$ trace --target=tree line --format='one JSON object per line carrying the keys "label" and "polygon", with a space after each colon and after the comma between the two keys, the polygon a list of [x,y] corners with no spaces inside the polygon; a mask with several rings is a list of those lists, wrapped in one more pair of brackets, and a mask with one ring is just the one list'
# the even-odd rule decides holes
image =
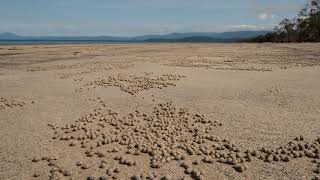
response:
{"label": "tree line", "polygon": [[248,41],[253,42],[284,42],[288,43],[293,42],[320,42],[320,0],[312,0],[304,6],[299,12],[297,16],[292,19],[284,19],[275,27],[274,31],[257,37]]}

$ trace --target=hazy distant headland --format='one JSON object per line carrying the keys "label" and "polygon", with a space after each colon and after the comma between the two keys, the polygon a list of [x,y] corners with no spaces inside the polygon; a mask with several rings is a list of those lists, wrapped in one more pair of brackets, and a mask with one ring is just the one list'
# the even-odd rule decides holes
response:
{"label": "hazy distant headland", "polygon": [[245,39],[252,38],[269,33],[271,31],[234,31],[230,32],[201,32],[179,33],[172,33],[160,35],[145,35],[129,37],[122,36],[21,36],[10,32],[0,33],[0,42],[33,42],[35,41],[40,42],[68,42],[66,41],[75,42],[84,42],[82,41],[91,42],[239,42]]}

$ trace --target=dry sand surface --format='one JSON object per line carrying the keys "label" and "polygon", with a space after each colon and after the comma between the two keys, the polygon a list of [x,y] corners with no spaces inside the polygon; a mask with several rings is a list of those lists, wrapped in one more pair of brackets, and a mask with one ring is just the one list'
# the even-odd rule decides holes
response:
{"label": "dry sand surface", "polygon": [[0,46],[0,179],[188,179],[320,179],[320,44],[86,44],[78,45],[38,45]]}

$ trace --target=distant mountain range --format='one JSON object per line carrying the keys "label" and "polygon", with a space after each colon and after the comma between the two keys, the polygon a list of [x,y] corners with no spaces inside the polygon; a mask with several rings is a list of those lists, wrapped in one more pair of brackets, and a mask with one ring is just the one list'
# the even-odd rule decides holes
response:
{"label": "distant mountain range", "polygon": [[20,36],[14,33],[7,32],[3,33],[0,33],[0,41],[98,41],[121,42],[237,42],[246,39],[248,39],[267,34],[270,31],[235,31],[231,32],[224,32],[220,33],[210,32],[202,32],[180,33],[173,33],[161,35],[146,35],[131,37],[102,36]]}

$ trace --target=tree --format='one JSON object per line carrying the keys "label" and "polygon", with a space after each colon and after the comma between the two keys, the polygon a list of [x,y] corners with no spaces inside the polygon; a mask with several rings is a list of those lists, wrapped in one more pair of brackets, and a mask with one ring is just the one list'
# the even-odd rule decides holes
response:
{"label": "tree", "polygon": [[312,0],[310,3],[306,4],[304,8],[301,9],[298,15],[297,27],[298,27],[299,32],[299,36],[302,41],[319,41],[320,39],[320,0]]}
{"label": "tree", "polygon": [[286,42],[291,42],[295,40],[295,31],[294,26],[295,28],[295,22],[294,24],[293,20],[286,19],[282,20],[279,24],[279,29],[281,34],[281,31],[286,33]]}
{"label": "tree", "polygon": [[320,39],[320,0],[313,0],[311,3],[311,7],[309,19],[309,29],[312,40],[319,41]]}
{"label": "tree", "polygon": [[264,36],[259,36],[252,41],[261,42],[271,42],[269,41],[276,42],[308,42],[312,41],[313,42],[317,41],[320,42],[320,0],[311,0],[311,2],[306,4],[299,12],[297,16],[291,20],[287,18],[281,21],[277,27],[275,28],[273,33],[269,33]]}

